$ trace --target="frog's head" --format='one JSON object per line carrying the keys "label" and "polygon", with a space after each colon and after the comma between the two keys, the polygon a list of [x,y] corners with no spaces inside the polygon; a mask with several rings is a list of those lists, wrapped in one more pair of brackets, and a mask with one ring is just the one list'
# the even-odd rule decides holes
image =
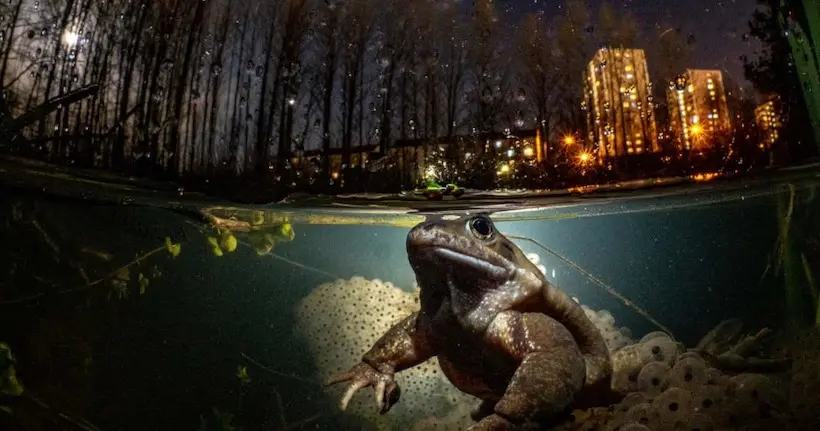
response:
{"label": "frog's head", "polygon": [[492,293],[496,301],[500,301],[498,309],[507,308],[520,303],[540,290],[543,282],[543,275],[518,247],[498,231],[488,215],[480,214],[454,220],[436,219],[423,222],[410,230],[407,240],[407,249],[410,263],[416,275],[419,286],[423,289],[433,289],[448,293],[454,302],[461,300],[461,304],[453,304],[454,308],[461,308],[464,312],[477,308],[482,301],[488,299],[487,294]]}

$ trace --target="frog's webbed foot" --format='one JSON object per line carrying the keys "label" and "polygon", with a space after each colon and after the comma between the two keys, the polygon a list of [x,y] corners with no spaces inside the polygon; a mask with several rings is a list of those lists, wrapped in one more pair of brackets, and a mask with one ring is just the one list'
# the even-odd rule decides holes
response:
{"label": "frog's webbed foot", "polygon": [[350,382],[347,387],[341,401],[340,406],[341,410],[345,410],[353,396],[360,389],[365,388],[370,386],[374,387],[376,405],[382,415],[385,413],[400,399],[400,389],[394,379],[393,375],[381,372],[366,363],[361,362],[345,373],[331,377],[324,383],[327,386],[343,382]]}

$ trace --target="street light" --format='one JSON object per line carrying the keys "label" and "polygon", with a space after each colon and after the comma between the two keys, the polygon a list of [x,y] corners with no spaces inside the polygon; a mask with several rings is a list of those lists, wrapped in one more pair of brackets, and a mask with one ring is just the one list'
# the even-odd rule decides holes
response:
{"label": "street light", "polygon": [[574,136],[570,135],[566,135],[563,139],[564,144],[568,146],[571,145],[575,144],[575,140]]}
{"label": "street light", "polygon": [[586,163],[591,160],[591,155],[587,152],[583,152],[579,155],[579,159],[582,163]]}

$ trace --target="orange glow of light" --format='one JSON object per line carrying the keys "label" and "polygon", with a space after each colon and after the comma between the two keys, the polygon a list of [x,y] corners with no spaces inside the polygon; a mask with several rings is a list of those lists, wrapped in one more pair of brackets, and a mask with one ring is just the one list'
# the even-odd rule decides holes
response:
{"label": "orange glow of light", "polygon": [[575,143],[575,139],[574,136],[570,135],[568,135],[563,138],[563,140],[564,144],[570,146],[568,145],[572,145]]}
{"label": "orange glow of light", "polygon": [[585,163],[591,160],[591,156],[589,153],[585,152],[584,152],[579,155],[579,160],[583,163]]}
{"label": "orange glow of light", "polygon": [[696,181],[701,182],[710,181],[720,176],[720,174],[715,172],[709,172],[705,173],[699,173],[694,175],[690,177]]}
{"label": "orange glow of light", "polygon": [[699,124],[695,124],[690,127],[690,132],[691,134],[696,136],[702,133],[703,132],[703,128]]}

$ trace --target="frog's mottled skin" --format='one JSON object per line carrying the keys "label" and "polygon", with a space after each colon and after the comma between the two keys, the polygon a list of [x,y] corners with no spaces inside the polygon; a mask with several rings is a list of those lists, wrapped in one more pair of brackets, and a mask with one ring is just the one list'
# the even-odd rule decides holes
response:
{"label": "frog's mottled skin", "polygon": [[341,402],[344,409],[357,389],[373,385],[379,410],[384,413],[398,400],[399,389],[393,379],[394,373],[417,365],[435,355],[445,375],[457,388],[484,400],[474,416],[479,422],[470,428],[477,430],[515,429],[554,418],[567,409],[584,389],[608,388],[611,369],[609,352],[601,335],[579,305],[564,293],[548,283],[543,275],[514,244],[498,232],[487,216],[479,215],[455,220],[432,220],[419,224],[409,232],[407,240],[408,256],[420,287],[420,311],[408,317],[390,329],[348,373],[331,378],[328,384],[351,381]]}

